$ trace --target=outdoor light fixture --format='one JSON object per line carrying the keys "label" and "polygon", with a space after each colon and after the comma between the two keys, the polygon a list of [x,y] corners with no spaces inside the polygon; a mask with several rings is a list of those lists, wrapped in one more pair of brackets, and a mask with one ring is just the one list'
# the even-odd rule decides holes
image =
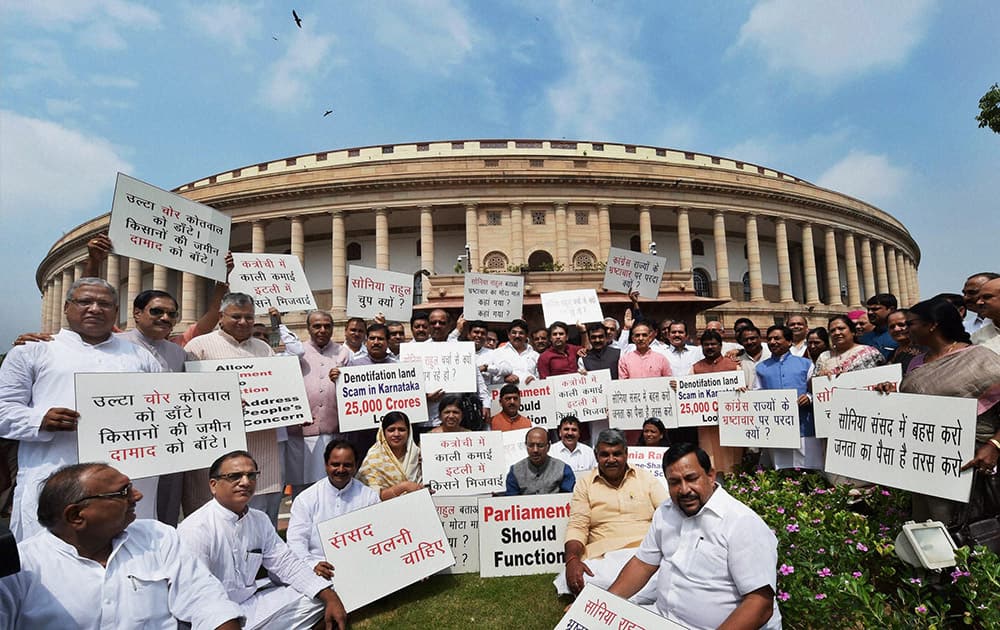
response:
{"label": "outdoor light fixture", "polygon": [[956,546],[944,524],[939,521],[928,521],[921,523],[907,522],[895,540],[895,553],[904,562],[910,566],[938,570],[954,566],[957,564],[954,554]]}
{"label": "outdoor light fixture", "polygon": [[651,241],[649,245],[649,253],[654,256],[657,255],[656,243],[652,241]]}

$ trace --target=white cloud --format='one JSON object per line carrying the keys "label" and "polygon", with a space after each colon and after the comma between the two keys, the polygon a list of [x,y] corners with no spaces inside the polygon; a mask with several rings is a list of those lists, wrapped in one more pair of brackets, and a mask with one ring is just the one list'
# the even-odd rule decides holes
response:
{"label": "white cloud", "polygon": [[46,39],[20,42],[11,48],[12,63],[7,64],[9,74],[3,81],[14,90],[28,88],[38,83],[51,82],[59,85],[70,83],[75,79],[66,62],[58,42]]}
{"label": "white cloud", "polygon": [[[221,44],[237,54],[248,51],[248,43],[260,39],[263,32],[262,24],[256,12],[259,7],[231,1],[225,0],[211,3],[205,2],[186,6],[185,15],[195,30],[199,31],[209,38]],[[269,35],[266,43],[273,43]]]}
{"label": "white cloud", "polygon": [[[856,133],[853,127],[846,125],[835,125],[831,131],[814,133],[808,136],[789,138],[773,134],[746,137],[738,142],[718,149],[707,149],[721,156],[780,170],[794,176],[809,180],[817,175],[819,170],[829,163],[830,156],[843,153],[849,145],[851,137]],[[806,170],[810,165],[815,170]]]}
{"label": "white cloud", "polygon": [[422,70],[448,74],[452,68],[465,60],[475,47],[482,44],[483,36],[470,22],[462,9],[449,0],[408,0],[388,3],[374,3],[369,5],[375,37],[380,44],[398,50],[406,61]]}
{"label": "white cloud", "polygon": [[74,99],[70,100],[53,98],[45,98],[45,104],[46,110],[51,117],[58,118],[62,118],[70,114],[78,112],[82,109],[78,99]]}
{"label": "white cloud", "polygon": [[902,63],[921,41],[926,33],[934,9],[933,0],[909,0],[902,2],[855,0],[816,3],[797,0],[765,0],[754,7],[741,29],[737,45],[754,49],[760,52],[772,70],[790,70],[820,79],[834,81],[848,78],[876,70],[895,67]]}
{"label": "white cloud", "polygon": [[260,91],[260,99],[270,108],[284,111],[296,109],[309,103],[311,99],[311,85],[318,82],[330,65],[328,54],[334,41],[333,36],[313,35],[309,29],[304,28],[294,38],[283,56],[277,60],[265,70]]}
{"label": "white cloud", "polygon": [[140,4],[123,0],[33,0],[29,2],[3,3],[4,19],[18,21],[50,31],[76,32],[78,42],[87,47],[100,50],[122,50],[128,45],[120,30],[151,29],[160,28],[160,15],[154,10]]}
{"label": "white cloud", "polygon": [[133,89],[138,87],[139,83],[135,80],[131,78],[106,75],[95,75],[90,78],[90,85],[95,87],[108,88]]}
{"label": "white cloud", "polygon": [[121,156],[122,150],[103,138],[89,135],[53,122],[25,116],[5,110],[0,110],[0,194],[0,214],[6,219],[36,220],[43,216],[47,225],[67,225],[93,216],[95,207],[100,208],[104,202],[109,204],[117,171],[129,172],[134,168]]}
{"label": "white cloud", "polygon": [[864,201],[878,205],[890,202],[900,194],[907,182],[909,175],[906,169],[891,164],[885,155],[877,155],[853,150],[821,175],[815,183],[819,186],[848,194]]}

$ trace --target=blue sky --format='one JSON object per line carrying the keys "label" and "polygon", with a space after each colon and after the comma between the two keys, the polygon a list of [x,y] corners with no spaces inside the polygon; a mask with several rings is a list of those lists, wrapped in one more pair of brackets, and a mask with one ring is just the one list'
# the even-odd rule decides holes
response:
{"label": "blue sky", "polygon": [[[38,326],[39,300],[33,272],[60,234],[109,209],[117,170],[167,189],[220,171],[296,154],[353,146],[459,138],[567,138],[663,146],[717,154],[766,165],[876,204],[905,222],[923,250],[920,278],[923,295],[958,288],[970,272],[1000,269],[1000,135],[976,127],[977,100],[1000,76],[1000,3],[991,0],[939,4],[928,0],[808,2],[789,0],[705,3],[652,1],[462,2],[445,0],[245,2],[132,2],[128,0],[36,0],[0,3],[0,225],[6,246],[0,249],[0,267],[11,282],[0,325],[0,342]],[[293,7],[304,20],[300,30],[291,19]]]}

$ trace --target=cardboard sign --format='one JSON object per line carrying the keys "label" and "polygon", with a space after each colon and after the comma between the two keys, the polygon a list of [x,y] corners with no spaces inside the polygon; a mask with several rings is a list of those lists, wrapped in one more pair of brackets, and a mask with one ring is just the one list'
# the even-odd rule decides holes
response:
{"label": "cardboard sign", "polygon": [[893,382],[898,386],[902,378],[902,364],[892,364],[851,372],[846,372],[834,377],[826,376],[814,377],[812,381],[813,405],[816,433],[816,437],[829,437],[832,425],[836,423],[831,400],[832,393],[835,388],[856,389],[868,389],[883,382]]}
{"label": "cardboard sign", "polygon": [[427,433],[421,436],[422,471],[424,482],[437,496],[468,495],[503,492],[505,488],[506,466],[502,433],[498,431],[478,432]]}
{"label": "cardboard sign", "polygon": [[684,626],[679,625],[644,608],[609,593],[592,584],[586,584],[569,609],[557,625],[555,630],[685,630]]}
{"label": "cardboard sign", "polygon": [[609,251],[609,257],[606,265],[603,288],[614,291],[627,294],[638,292],[641,298],[654,299],[658,294],[666,261],[663,257],[612,247]]}
{"label": "cardboard sign", "polygon": [[350,612],[453,565],[455,561],[429,493],[425,489],[357,510],[318,524],[319,534],[327,561],[336,568],[333,585],[346,610]]}
{"label": "cardboard sign", "polygon": [[520,276],[493,274],[466,273],[464,277],[464,316],[467,321],[483,320],[489,322],[501,322],[508,323],[522,316],[524,277]]}
{"label": "cardboard sign", "polygon": [[777,448],[799,448],[801,444],[799,421],[799,407],[797,403],[798,394],[796,390],[760,390],[743,392],[722,391],[718,394],[720,442],[722,446],[764,447]]}
{"label": "cardboard sign", "polygon": [[102,461],[109,462],[126,475],[134,479],[208,467],[221,455],[233,450],[247,449],[237,377],[234,373],[202,374],[170,373],[76,373],[75,377],[76,409],[80,414],[77,434],[79,462]]}
{"label": "cardboard sign", "polygon": [[451,393],[477,392],[475,357],[475,346],[473,342],[428,342],[409,342],[400,344],[400,363],[418,362],[422,364],[425,381],[425,391],[429,393],[441,390]]}
{"label": "cardboard sign", "polygon": [[663,486],[667,490],[667,483],[663,472],[662,463],[663,457],[668,447],[651,447],[631,446],[628,448],[627,461],[629,466],[639,469],[644,469],[657,479]]}
{"label": "cardboard sign", "polygon": [[667,428],[676,427],[676,420],[674,410],[675,405],[670,384],[671,377],[650,378],[613,380],[609,382],[608,399],[609,421],[611,427],[626,430],[641,429],[645,420],[651,417],[659,418]]}
{"label": "cardboard sign", "polygon": [[446,574],[479,573],[479,547],[478,496],[434,496],[433,501],[455,559],[454,565],[441,572]]}
{"label": "cardboard sign", "polygon": [[[533,380],[529,385],[520,384],[521,415],[530,419],[533,425],[549,429],[558,428],[558,421],[555,416],[555,402],[548,380]],[[490,386],[491,403],[490,407],[492,416],[501,412],[500,396],[499,392],[503,385]]]}
{"label": "cardboard sign", "polygon": [[551,386],[555,400],[555,425],[558,426],[559,420],[568,415],[576,416],[581,423],[608,418],[607,392],[611,382],[610,371],[605,369],[588,372],[587,374],[574,374],[558,376],[551,376],[545,381]]}
{"label": "cardboard sign", "polygon": [[569,518],[572,493],[559,493],[544,495],[527,495],[511,497],[485,497],[479,499],[479,526],[480,576],[493,577],[559,572],[565,565],[564,543],[566,530]]}
{"label": "cardboard sign", "polygon": [[827,443],[825,470],[879,484],[961,502],[968,502],[974,471],[959,471],[962,465],[973,458],[975,447],[975,429],[978,402],[974,399],[895,393],[887,395],[871,391],[835,388],[831,400],[834,420]]}
{"label": "cardboard sign", "polygon": [[225,260],[229,247],[231,223],[230,217],[210,207],[169,192],[118,172],[108,233],[116,254],[137,259],[224,282],[227,274]]}
{"label": "cardboard sign", "polygon": [[317,309],[314,298],[298,257],[293,255],[233,253],[234,269],[229,278],[231,292],[246,293],[254,298],[256,315],[266,314],[272,306],[282,313]]}
{"label": "cardboard sign", "polygon": [[258,358],[238,358],[218,360],[192,361],[185,362],[185,369],[188,373],[209,372],[235,372],[239,379],[239,395],[244,404],[243,415],[246,432],[251,432],[312,422],[312,416],[305,390],[298,358],[290,355]]}
{"label": "cardboard sign", "polygon": [[348,277],[346,313],[347,317],[359,317],[370,320],[381,313],[387,321],[408,321],[412,313],[413,287],[413,277],[408,274],[370,268],[350,264]]}
{"label": "cardboard sign", "polygon": [[518,429],[520,430],[504,431],[502,433],[504,448],[504,460],[506,469],[509,471],[510,467],[519,461],[527,457],[526,436],[530,429]]}
{"label": "cardboard sign", "polygon": [[545,323],[546,327],[559,320],[571,326],[578,322],[585,323],[602,321],[604,317],[595,289],[580,289],[545,293],[540,296]]}
{"label": "cardboard sign", "polygon": [[405,413],[409,419],[411,426],[428,421],[427,406],[422,365],[415,363],[380,364],[340,368],[340,376],[336,382],[338,413],[340,430],[345,432],[376,428],[387,413],[397,411]]}
{"label": "cardboard sign", "polygon": [[744,386],[744,374],[742,370],[670,378],[677,381],[677,389],[675,393],[677,418],[677,426],[698,426],[718,424],[718,394],[722,391],[731,391]]}

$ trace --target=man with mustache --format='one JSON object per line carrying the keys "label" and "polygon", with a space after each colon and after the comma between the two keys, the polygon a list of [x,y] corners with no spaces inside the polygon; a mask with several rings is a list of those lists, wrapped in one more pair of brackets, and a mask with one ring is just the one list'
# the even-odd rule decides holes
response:
{"label": "man with mustache", "polygon": [[[627,463],[627,445],[623,433],[617,429],[605,429],[598,434],[595,449],[598,467],[588,473],[579,475],[574,489],[565,541],[566,568],[554,581],[558,594],[578,594],[587,582],[606,589],[621,569],[634,555],[635,549],[646,532],[657,508],[668,496],[662,485],[647,471],[629,467]],[[656,579],[647,578],[648,584],[635,598],[636,603],[651,603],[655,600]]]}
{"label": "man with mustache", "polygon": [[706,452],[689,443],[675,444],[665,453],[662,464],[671,499],[657,508],[649,530],[635,555],[625,566],[608,591],[623,598],[632,597],[660,569],[663,577],[657,584],[656,613],[690,629],[715,628],[781,628],[781,619],[775,599],[776,585],[777,541],[773,532],[759,516],[716,484],[716,476]]}

